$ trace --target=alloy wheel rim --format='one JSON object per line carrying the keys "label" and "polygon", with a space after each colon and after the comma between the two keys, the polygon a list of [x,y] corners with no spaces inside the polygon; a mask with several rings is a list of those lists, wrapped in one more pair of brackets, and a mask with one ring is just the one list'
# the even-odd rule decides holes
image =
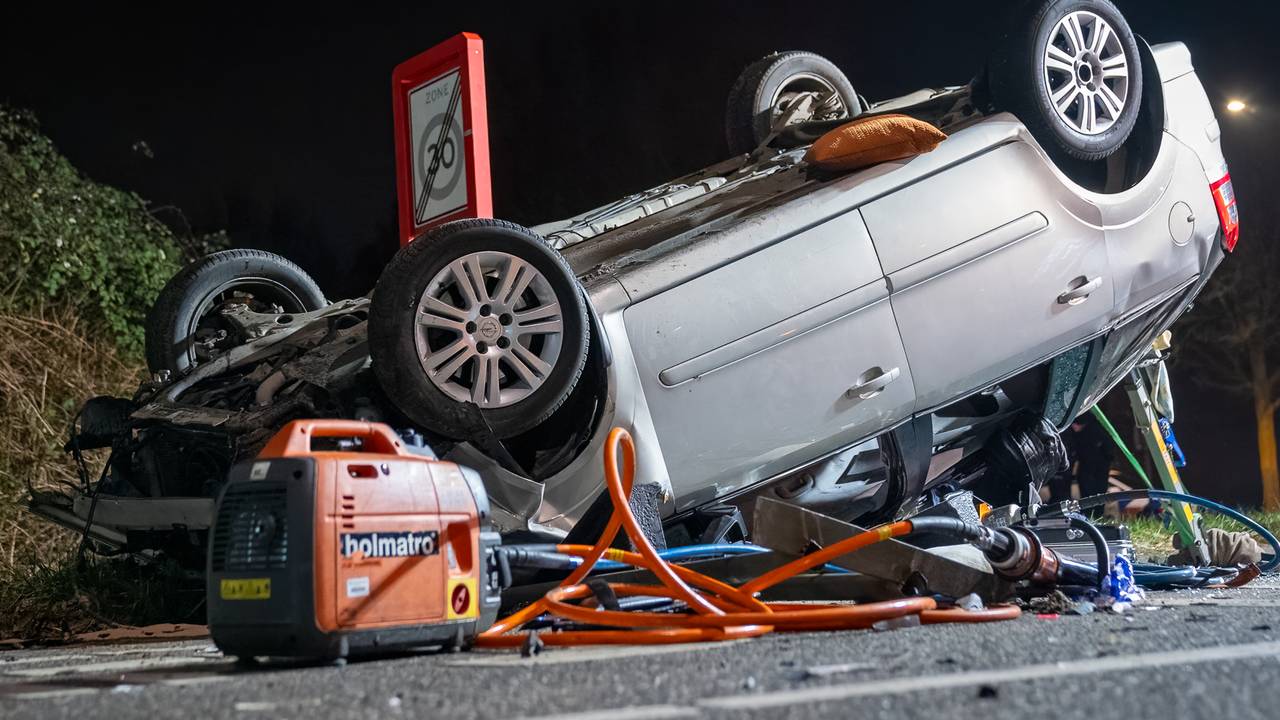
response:
{"label": "alloy wheel rim", "polygon": [[1119,120],[1130,100],[1131,75],[1129,59],[1119,36],[1107,20],[1090,11],[1076,11],[1066,15],[1054,26],[1044,50],[1044,82],[1058,118],[1073,131],[1086,136],[1097,136],[1111,129]]}
{"label": "alloy wheel rim", "polygon": [[415,312],[414,345],[423,371],[435,387],[457,402],[471,402],[484,409],[505,407],[522,401],[546,383],[560,355],[564,331],[562,308],[548,279],[529,262],[505,252],[485,251],[459,257],[435,274],[420,296]]}

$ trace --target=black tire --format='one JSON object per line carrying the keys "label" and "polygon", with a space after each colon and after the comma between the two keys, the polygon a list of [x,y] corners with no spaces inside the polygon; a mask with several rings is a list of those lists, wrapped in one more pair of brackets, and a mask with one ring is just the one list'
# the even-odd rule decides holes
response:
{"label": "black tire", "polygon": [[727,101],[725,121],[726,138],[731,154],[736,155],[752,152],[768,137],[776,108],[783,100],[789,85],[799,90],[815,89],[806,85],[806,75],[818,77],[837,92],[850,119],[863,111],[859,97],[843,72],[830,61],[814,53],[802,51],[788,51],[767,56],[748,65],[739,76],[732,87]]}
{"label": "black tire", "polygon": [[[543,423],[563,404],[577,384],[587,360],[590,331],[585,297],[565,259],[539,235],[519,225],[499,220],[477,219],[452,222],[433,229],[400,250],[383,272],[373,292],[369,325],[370,350],[374,371],[384,391],[401,412],[426,429],[449,438],[470,439],[491,430],[497,438],[513,437]],[[558,355],[540,384],[525,397],[508,405],[482,408],[473,402],[457,399],[438,388],[422,365],[415,335],[420,300],[432,280],[456,260],[480,252],[506,253],[528,263],[547,281],[561,310],[562,328]],[[477,360],[467,360],[456,370],[456,377],[465,377]],[[515,378],[511,366],[503,364],[503,378],[509,382]]]}
{"label": "black tire", "polygon": [[[1130,136],[1138,120],[1143,98],[1142,62],[1136,38],[1123,16],[1109,0],[1038,0],[1024,3],[1012,14],[1005,37],[1001,41],[989,67],[991,99],[997,109],[1014,113],[1047,150],[1085,161],[1101,160],[1116,152]],[[1056,35],[1058,47],[1063,48],[1063,36],[1054,33],[1058,23],[1071,14],[1081,11],[1090,13],[1106,22],[1119,45],[1106,58],[1115,58],[1117,50],[1123,52],[1127,67],[1124,96],[1114,90],[1119,86],[1118,78],[1107,82],[1097,73],[1102,64],[1097,53],[1076,58],[1073,72],[1056,71],[1046,74],[1047,52]],[[1110,126],[1099,132],[1085,132],[1071,124],[1084,125],[1079,119],[1088,102],[1096,115],[1105,114]],[[1121,111],[1113,116],[1106,108],[1113,104],[1101,95],[1077,94],[1068,84],[1101,93],[1100,84],[1123,101]],[[1078,119],[1070,121],[1060,115],[1051,96],[1057,89],[1067,93],[1066,113]],[[1083,45],[1089,45],[1097,36],[1097,24],[1082,32]]]}
{"label": "black tire", "polygon": [[[175,376],[187,373],[202,361],[206,351],[197,347],[194,341],[197,330],[216,328],[218,322],[216,303],[232,294],[247,298],[256,311],[271,312],[277,307],[284,313],[308,312],[323,308],[327,303],[320,288],[308,274],[289,260],[269,252],[250,249],[235,249],[211,254],[184,269],[171,279],[161,291],[148,314],[145,329],[145,353],[148,366],[152,373],[167,371]],[[214,351],[225,351],[241,341],[229,331],[227,339],[219,344]]]}

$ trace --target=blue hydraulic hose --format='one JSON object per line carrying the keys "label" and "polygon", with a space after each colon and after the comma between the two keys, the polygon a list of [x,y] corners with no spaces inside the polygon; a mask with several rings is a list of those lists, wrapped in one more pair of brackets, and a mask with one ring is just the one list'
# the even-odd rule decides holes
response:
{"label": "blue hydraulic hose", "polygon": [[[733,544],[721,543],[684,546],[663,550],[658,552],[659,557],[671,561],[698,559],[726,555],[756,554],[770,551],[765,548],[751,544]],[[603,560],[596,562],[595,569],[599,570],[614,571],[632,567],[625,563]]]}
{"label": "blue hydraulic hose", "polygon": [[[688,560],[730,555],[758,554],[770,552],[769,549],[747,543],[719,543],[684,546],[659,551],[658,555],[663,559],[673,561]],[[596,563],[594,570],[616,571],[632,567],[624,563],[602,560]],[[828,572],[839,573],[848,573],[846,569],[830,564],[826,564],[822,568]]]}
{"label": "blue hydraulic hose", "polygon": [[1082,509],[1103,505],[1107,503],[1138,499],[1160,499],[1187,503],[1222,514],[1238,522],[1261,537],[1271,546],[1272,555],[1261,564],[1260,569],[1264,572],[1272,572],[1280,563],[1280,540],[1265,527],[1240,512],[1219,503],[1197,496],[1165,490],[1146,489],[1120,492],[1097,495],[1080,500],[1079,504]]}
{"label": "blue hydraulic hose", "polygon": [[[1173,567],[1153,564],[1134,564],[1133,569],[1134,583],[1142,587],[1155,589],[1166,588],[1188,588],[1201,587],[1216,580],[1235,575],[1234,569],[1220,568]],[[1061,558],[1060,562],[1063,568],[1069,568],[1077,573],[1078,578],[1082,572],[1084,577],[1101,579],[1095,563]]]}
{"label": "blue hydraulic hose", "polygon": [[674,560],[691,559],[719,555],[759,554],[770,551],[766,548],[747,543],[736,544],[721,543],[717,544],[694,545],[671,548],[659,552],[659,556],[666,560]]}
{"label": "blue hydraulic hose", "polygon": [[[1140,586],[1147,588],[1188,588],[1201,587],[1221,577],[1226,569],[1216,568],[1198,568],[1190,566],[1177,567],[1152,564],[1135,564],[1133,568],[1134,582]],[[1095,566],[1090,563],[1082,563],[1095,572]],[[1228,571],[1228,575],[1234,574]]]}
{"label": "blue hydraulic hose", "polygon": [[1134,571],[1135,582],[1144,587],[1154,587],[1176,585],[1183,586],[1199,584],[1203,579],[1199,570],[1193,567],[1173,567],[1149,564],[1134,564]]}

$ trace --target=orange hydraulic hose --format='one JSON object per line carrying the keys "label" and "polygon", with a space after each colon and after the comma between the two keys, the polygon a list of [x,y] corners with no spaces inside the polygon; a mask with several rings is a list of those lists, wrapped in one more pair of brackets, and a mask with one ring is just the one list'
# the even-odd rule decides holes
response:
{"label": "orange hydraulic hose", "polygon": [[911,522],[902,521],[864,532],[833,544],[783,565],[743,585],[742,590],[754,594],[831,560],[866,546],[891,538],[909,534],[912,529]]}
{"label": "orange hydraulic hose", "polygon": [[[616,428],[611,431],[605,446],[605,463],[608,492],[615,508],[615,513],[621,516],[622,523],[632,544],[643,558],[649,561],[646,566],[663,584],[675,592],[675,598],[685,601],[697,613],[718,615],[724,613],[690,588],[672,569],[671,565],[661,560],[630,509],[629,497],[634,479],[635,461],[634,442],[626,431],[620,428]],[[620,483],[618,471],[617,451],[620,446],[623,451],[624,464]]]}
{"label": "orange hydraulic hose", "polygon": [[1015,605],[996,605],[978,610],[967,610],[960,608],[937,609],[921,612],[920,619],[922,624],[959,623],[976,623],[1015,619],[1021,615],[1021,609]]}
{"label": "orange hydraulic hose", "polygon": [[[737,588],[716,579],[662,559],[639,527],[628,501],[635,474],[635,446],[628,432],[616,427],[609,434],[605,449],[605,482],[615,510],[595,546],[559,545],[556,551],[583,558],[582,564],[544,597],[501,620],[479,636],[475,644],[481,647],[511,647],[523,644],[526,637],[512,632],[545,613],[586,624],[616,628],[612,630],[578,630],[542,633],[538,638],[547,645],[608,644],[664,644],[754,637],[773,631],[829,630],[867,628],[878,621],[918,614],[922,623],[951,622],[979,622],[1010,619],[1019,615],[1017,607],[1000,607],[976,612],[937,610],[933,598],[913,598],[856,605],[766,603],[755,597],[759,592],[835,558],[871,544],[911,533],[912,524],[904,521],[863,532],[781,566]],[[658,578],[660,585],[617,583],[610,586],[618,597],[640,596],[665,597],[685,603],[689,614],[609,610],[570,602],[594,597],[594,591],[582,582],[601,557],[648,570]],[[637,552],[631,552],[610,547],[619,530],[625,530]]]}

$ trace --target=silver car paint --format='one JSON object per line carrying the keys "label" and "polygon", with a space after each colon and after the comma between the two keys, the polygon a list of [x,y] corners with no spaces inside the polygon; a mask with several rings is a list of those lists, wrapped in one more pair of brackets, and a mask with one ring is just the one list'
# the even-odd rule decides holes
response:
{"label": "silver car paint", "polygon": [[[1218,227],[1208,185],[1225,171],[1212,112],[1183,45],[1152,48],[1164,85],[1167,133],[1153,168],[1136,187],[1114,196],[1086,191],[1060,172],[1016,118],[998,114],[958,128],[932,153],[825,181],[809,178],[798,164],[799,150],[781,155],[766,176],[700,195],[674,211],[654,213],[563,250],[587,290],[611,349],[607,404],[588,451],[544,484],[540,508],[516,519],[553,532],[571,529],[599,493],[604,434],[614,425],[628,428],[638,441],[640,482],[657,482],[666,490],[663,513],[674,513],[816,461],[929,409],[964,396],[1103,332],[1184,288],[1210,266]],[[896,376],[868,398],[846,392],[873,374]],[[1082,304],[1057,302],[1076,283],[1102,279]]]}
{"label": "silver car paint", "polygon": [[[893,287],[893,308],[902,331],[917,390],[916,410],[927,411],[970,393],[1019,368],[1070,347],[1103,329],[1114,305],[1107,256],[1098,210],[1048,172],[1045,160],[1025,141],[998,146],[966,163],[869,204],[862,208]],[[1102,283],[1078,305],[1058,302],[1063,294],[1096,278]]]}
{"label": "silver car paint", "polygon": [[[637,351],[636,363],[681,510],[709,501],[873,434],[910,414],[914,395],[886,284],[859,213],[852,211],[636,304],[625,312],[627,333]],[[877,392],[848,393],[859,381],[894,372],[899,376]]]}

